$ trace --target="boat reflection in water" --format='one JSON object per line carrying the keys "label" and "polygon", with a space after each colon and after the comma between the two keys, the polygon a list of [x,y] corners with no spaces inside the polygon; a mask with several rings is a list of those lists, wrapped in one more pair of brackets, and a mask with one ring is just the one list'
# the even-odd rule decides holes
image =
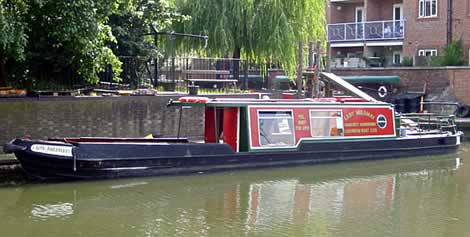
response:
{"label": "boat reflection in water", "polygon": [[[306,167],[248,171],[197,176],[166,177],[63,184],[35,185],[0,189],[0,195],[6,198],[0,206],[0,215],[8,219],[0,223],[0,229],[23,237],[35,232],[37,236],[61,236],[69,230],[83,230],[68,232],[68,236],[81,236],[85,233],[100,234],[111,236],[203,236],[278,235],[301,236],[310,234],[343,236],[348,233],[352,236],[363,236],[373,229],[378,236],[386,234],[407,235],[409,230],[422,237],[428,233],[426,226],[430,224],[437,226],[446,225],[446,220],[432,217],[426,225],[419,225],[419,219],[425,219],[437,212],[447,213],[451,206],[432,207],[434,203],[457,198],[446,194],[450,182],[459,179],[460,162],[450,157],[425,158],[364,162]],[[24,235],[18,233],[24,231]]]}

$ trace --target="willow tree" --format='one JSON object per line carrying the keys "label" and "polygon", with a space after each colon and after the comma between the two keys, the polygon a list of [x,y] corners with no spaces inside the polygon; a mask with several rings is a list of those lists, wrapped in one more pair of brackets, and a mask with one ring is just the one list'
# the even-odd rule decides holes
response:
{"label": "willow tree", "polygon": [[176,0],[176,6],[182,14],[191,16],[191,20],[179,25],[177,29],[190,33],[205,34],[209,36],[208,48],[211,53],[220,56],[230,52],[234,58],[238,58],[242,55],[261,63],[269,61],[278,61],[290,75],[294,75],[297,62],[297,48],[299,41],[307,41],[311,39],[324,40],[325,18],[325,0],[319,0],[200,0]]}

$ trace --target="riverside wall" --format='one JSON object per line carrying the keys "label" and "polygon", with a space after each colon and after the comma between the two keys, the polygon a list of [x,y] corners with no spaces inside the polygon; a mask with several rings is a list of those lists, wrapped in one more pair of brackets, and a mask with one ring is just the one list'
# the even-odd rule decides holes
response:
{"label": "riverside wall", "polygon": [[[85,98],[65,97],[6,99],[0,99],[0,144],[3,144],[14,138],[28,136],[40,139],[51,137],[80,137],[91,136],[114,137],[142,137],[151,133],[169,136],[176,136],[178,128],[179,109],[174,107],[166,107],[169,100],[178,98],[181,96],[127,96],[122,97]],[[190,109],[184,109],[181,126],[181,137],[201,137],[203,133],[203,111],[201,107],[194,107]],[[247,95],[230,95],[230,97],[258,98],[258,94],[249,94]]]}

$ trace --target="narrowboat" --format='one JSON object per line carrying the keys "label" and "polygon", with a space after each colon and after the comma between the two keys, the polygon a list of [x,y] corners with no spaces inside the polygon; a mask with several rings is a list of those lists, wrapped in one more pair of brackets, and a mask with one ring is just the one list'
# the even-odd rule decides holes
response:
{"label": "narrowboat", "polygon": [[188,107],[203,107],[204,125],[204,138],[199,141],[178,137],[140,138],[113,138],[99,137],[53,138],[46,140],[16,139],[4,145],[4,152],[14,153],[27,173],[36,178],[94,179],[182,174],[249,168],[314,164],[331,162],[408,157],[455,152],[459,146],[463,133],[456,129],[454,115],[443,115],[427,113],[405,114],[396,113],[392,104],[378,101],[331,73],[322,73],[323,79],[336,84],[353,96],[305,99],[211,99],[204,97],[182,97],[175,101],[170,101],[167,106]]}

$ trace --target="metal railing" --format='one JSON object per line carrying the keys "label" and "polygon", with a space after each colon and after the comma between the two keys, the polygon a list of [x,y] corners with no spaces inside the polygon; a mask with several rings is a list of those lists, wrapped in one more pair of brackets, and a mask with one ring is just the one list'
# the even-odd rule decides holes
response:
{"label": "metal railing", "polygon": [[434,133],[438,133],[449,132],[453,134],[457,133],[457,129],[454,115],[448,115],[432,113],[409,113],[405,114],[400,114],[400,123],[401,129],[407,130],[407,134],[413,133],[419,135]]}
{"label": "metal railing", "polygon": [[[119,83],[126,85],[131,89],[140,88],[158,88],[171,91],[178,90],[186,90],[188,85],[198,85],[203,88],[222,89],[230,87],[232,89],[261,89],[264,85],[264,76],[262,76],[262,68],[266,66],[252,63],[245,60],[230,58],[212,58],[190,57],[149,58],[141,57],[119,57],[123,64],[123,71],[120,76],[123,80]],[[112,71],[108,70],[101,75],[102,81],[110,85],[115,84],[112,80]]]}
{"label": "metal railing", "polygon": [[226,88],[227,86],[233,88],[253,88],[253,80],[249,81],[247,79],[252,79],[249,75],[258,75],[261,79],[260,70],[258,65],[251,65],[247,62],[249,61],[232,58],[211,58],[189,57],[179,57],[175,58],[169,58],[165,60],[160,60],[157,62],[156,79],[155,85],[157,86],[172,87],[173,85],[177,87],[183,87],[191,84],[209,88]]}
{"label": "metal railing", "polygon": [[332,58],[330,64],[332,68],[355,68],[378,67],[398,67],[402,65],[399,63],[394,62],[393,56],[370,57],[361,57],[357,56],[353,57],[348,57],[344,56],[342,57],[339,56]]}
{"label": "metal railing", "polygon": [[405,35],[405,20],[389,20],[387,21],[373,21],[361,22],[345,23],[327,24],[327,30],[328,42],[358,41],[371,40],[384,40],[403,39]]}

